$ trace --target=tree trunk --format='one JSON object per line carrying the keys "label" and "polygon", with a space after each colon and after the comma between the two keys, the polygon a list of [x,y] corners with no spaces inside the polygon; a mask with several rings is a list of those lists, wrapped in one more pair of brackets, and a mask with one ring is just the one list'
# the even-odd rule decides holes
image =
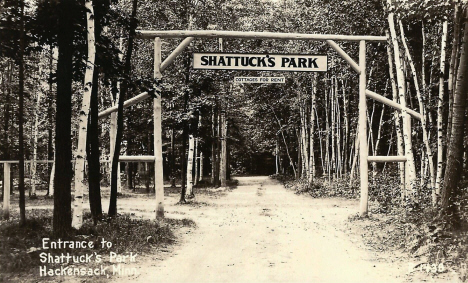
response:
{"label": "tree trunk", "polygon": [[[4,160],[10,160],[10,147],[9,138],[10,134],[9,132],[11,113],[12,110],[10,108],[11,100],[12,78],[12,74],[13,70],[11,61],[8,60],[6,75],[7,74],[8,81],[5,92],[4,119],[3,129],[4,137],[3,135],[4,149],[3,156],[2,156]],[[10,184],[10,194],[12,194],[14,186]],[[10,182],[12,182],[13,178],[10,178]],[[3,191],[4,186],[2,186],[2,195]],[[3,81],[5,86],[4,79]]]}
{"label": "tree trunk", "polygon": [[216,174],[217,176],[216,167],[216,162],[217,164],[216,157],[216,144],[217,146],[216,137],[217,120],[216,122],[217,113],[216,115],[217,110],[216,106],[217,102],[212,105],[212,142],[211,163],[212,170],[211,178],[211,182],[214,187],[216,187]]}
{"label": "tree trunk", "polygon": [[193,186],[197,186],[198,181],[199,177],[199,158],[198,156],[199,146],[198,142],[199,138],[197,137],[195,138],[194,155],[194,175]]}
{"label": "tree trunk", "polygon": [[342,80],[343,101],[343,115],[345,126],[344,140],[343,147],[343,153],[344,159],[343,163],[344,169],[344,174],[348,174],[348,162],[349,164],[348,156],[349,144],[348,146],[349,136],[349,126],[348,107],[348,103],[346,90],[347,80],[346,83]]}
{"label": "tree trunk", "polygon": [[220,132],[221,137],[220,138],[221,145],[220,152],[220,186],[222,187],[226,187],[226,175],[227,161],[226,140],[227,126],[226,115],[226,111],[222,109],[221,113],[220,126],[221,127]]}
{"label": "tree trunk", "polygon": [[[54,49],[51,45],[50,51],[49,72],[48,82],[49,84],[49,93],[47,98],[48,104],[47,114],[48,124],[48,132],[47,155],[47,160],[55,160],[55,157],[53,145],[53,112],[52,114],[53,108],[53,85],[52,81],[53,67]],[[50,190],[51,186],[53,191],[53,177],[49,183],[47,194],[49,196],[53,195]],[[50,175],[52,176],[54,168],[55,161],[52,165],[48,163],[48,170]]]}
{"label": "tree trunk", "polygon": [[85,170],[86,146],[88,124],[92,87],[93,89],[93,78],[96,50],[94,24],[94,13],[92,0],[85,0],[85,6],[87,10],[86,16],[87,18],[87,42],[88,52],[86,64],[86,69],[83,87],[83,95],[81,109],[79,113],[78,140],[78,144],[75,156],[75,192],[72,225],[75,229],[79,229],[82,225],[83,219],[83,194],[87,185],[84,178]]}
{"label": "tree trunk", "polygon": [[324,161],[325,160],[324,158],[322,140],[322,135],[321,131],[320,122],[318,116],[317,110],[315,107],[314,111],[317,128],[319,144],[320,153],[320,157],[322,172],[323,175],[324,171],[324,166],[325,168]]}
{"label": "tree trunk", "polygon": [[56,166],[56,162],[55,153],[53,159],[54,161],[50,172],[50,176],[48,190],[48,194],[49,196],[53,196],[54,194],[54,184],[55,174]]}
{"label": "tree trunk", "polygon": [[459,185],[462,167],[463,147],[463,140],[465,121],[465,109],[468,87],[467,75],[468,69],[468,21],[468,9],[464,14],[464,35],[461,43],[460,62],[457,74],[456,86],[454,94],[451,135],[448,149],[447,164],[441,198],[442,215],[446,217],[456,227],[458,227],[460,220],[459,216],[457,212],[456,200],[459,194]]}
{"label": "tree trunk", "polygon": [[186,197],[191,199],[194,195],[193,194],[193,170],[194,150],[194,138],[193,134],[189,134],[189,146],[188,150],[187,167],[186,171],[187,173],[186,178],[187,184]]}
{"label": "tree trunk", "polygon": [[448,81],[448,93],[449,97],[448,114],[447,128],[446,139],[447,146],[450,142],[452,124],[451,126],[452,121],[453,105],[454,87],[456,83],[455,79],[457,78],[457,71],[459,67],[459,62],[460,36],[460,29],[463,10],[461,4],[457,1],[455,2],[454,17],[454,24],[453,31],[454,31],[452,48],[450,65]]}
{"label": "tree trunk", "polygon": [[357,172],[354,172],[359,168],[357,165],[359,154],[359,144],[360,146],[359,137],[359,130],[357,125],[356,130],[354,144],[354,155],[352,159],[352,162],[350,172],[350,183],[351,185],[355,178],[355,177],[357,174]]}
{"label": "tree trunk", "polygon": [[171,187],[175,189],[176,185],[175,179],[176,181],[175,174],[175,158],[174,139],[174,125],[171,126],[170,136],[171,140],[170,139],[171,147],[170,166],[170,173],[171,183]]}
{"label": "tree trunk", "polygon": [[418,79],[415,67],[407,45],[403,26],[401,21],[399,21],[400,30],[401,32],[401,36],[402,40],[409,63],[413,77],[414,84],[419,104],[419,109],[421,116],[421,123],[423,134],[423,140],[426,150],[428,158],[429,170],[430,174],[428,187],[431,191],[433,196],[433,204],[435,204],[435,193],[434,189],[435,185],[434,183],[435,177],[434,179],[435,174],[434,169],[432,149],[431,148],[429,138],[427,131],[426,118],[426,111],[424,103],[423,98],[420,91]]}
{"label": "tree trunk", "polygon": [[[36,95],[36,99],[34,111],[34,115],[33,138],[33,158],[31,164],[31,186],[29,196],[32,198],[36,198],[36,193],[37,171],[37,156],[38,138],[39,116],[40,103],[42,98],[42,94],[39,89]],[[41,74],[41,68],[39,68],[39,74]]]}
{"label": "tree trunk", "polygon": [[19,71],[19,106],[18,110],[19,136],[19,179],[18,186],[20,194],[19,202],[20,214],[20,226],[24,226],[26,221],[25,210],[25,196],[24,173],[24,133],[23,129],[24,121],[24,78],[25,80],[24,71],[24,61],[25,39],[24,7],[24,0],[20,0],[19,3],[20,7],[19,7],[21,15],[20,16],[20,42],[18,59]]}
{"label": "tree trunk", "polygon": [[330,181],[331,168],[330,167],[330,147],[329,143],[330,139],[330,135],[329,116],[328,104],[329,99],[327,98],[331,95],[328,95],[327,90],[325,90],[325,139],[325,152],[326,150],[325,157],[325,162],[326,172],[328,176],[328,180]]}
{"label": "tree trunk", "polygon": [[203,151],[200,151],[200,159],[199,174],[199,181],[202,181],[203,177],[203,167],[204,169],[203,164],[204,160],[203,158],[204,154],[203,156]]}
{"label": "tree trunk", "polygon": [[220,103],[218,104],[217,121],[218,121],[217,125],[217,129],[216,150],[216,174],[215,179],[216,184],[215,187],[220,187],[221,167],[221,127],[222,123],[221,118],[221,113],[222,109]]}
{"label": "tree trunk", "polygon": [[294,177],[297,178],[297,174],[295,166],[291,156],[290,155],[287,142],[286,141],[281,123],[276,114],[272,106],[270,105],[269,105],[272,112],[279,126],[282,137],[285,147],[290,163],[294,173]]}
{"label": "tree trunk", "polygon": [[[185,118],[182,123],[183,123],[182,144],[181,158],[182,162],[182,171],[181,169],[182,174],[181,179],[182,179],[181,188],[181,194],[179,202],[184,203],[186,202],[187,188],[187,180],[188,182],[187,175],[188,171],[187,170],[188,157],[187,146],[187,141],[189,138],[189,133],[190,129],[189,127],[189,123]],[[185,82],[187,86],[190,81],[190,64],[191,60],[188,54],[185,59],[185,65],[186,69],[185,76]],[[184,95],[184,104],[183,113],[188,113],[189,102],[190,96],[189,90],[185,90]]]}
{"label": "tree trunk", "polygon": [[[416,182],[416,175],[412,145],[411,126],[411,119],[407,113],[406,114],[405,81],[403,67],[400,60],[400,51],[394,24],[394,14],[389,12],[388,19],[394,51],[398,87],[398,91],[400,100],[399,102],[403,109],[401,112],[403,123],[403,138],[405,146],[405,155],[407,159],[405,163],[405,190],[410,193],[409,198],[413,201],[415,201],[414,196],[416,192],[415,186]],[[391,7],[391,0],[388,1]]]}
{"label": "tree trunk", "polygon": [[336,165],[337,177],[341,178],[342,170],[342,165],[341,144],[341,114],[339,101],[338,80],[339,79],[335,78],[335,101],[336,129]]}
{"label": "tree trunk", "polygon": [[121,87],[118,105],[117,120],[117,131],[114,150],[112,160],[111,185],[111,191],[108,216],[113,217],[117,216],[117,204],[118,182],[118,175],[120,175],[119,168],[119,161],[121,142],[123,134],[123,103],[126,97],[130,82],[131,60],[133,49],[135,32],[137,25],[136,16],[138,0],[133,0],[132,9],[131,22],[124,67],[124,78]]}
{"label": "tree trunk", "polygon": [[315,112],[316,96],[316,91],[317,77],[314,73],[311,90],[311,98],[310,119],[310,126],[309,147],[309,164],[310,168],[309,175],[309,183],[311,183],[315,177],[316,172],[315,163],[314,135],[315,133],[314,127],[315,119],[314,110]]}
{"label": "tree trunk", "polygon": [[[437,108],[437,169],[435,185],[435,195],[433,198],[433,203],[436,204],[437,200],[440,196],[440,189],[442,174],[444,160],[443,159],[443,154],[444,150],[443,143],[443,113],[444,91],[445,64],[446,43],[447,37],[447,21],[443,21],[443,25],[441,41],[440,69],[439,86],[439,98]],[[451,55],[453,56],[457,56],[456,52]],[[459,33],[455,30],[455,34]]]}
{"label": "tree trunk", "polygon": [[[179,202],[181,203],[185,203],[186,201],[186,197],[185,199],[187,187],[186,185],[187,179],[187,170],[187,158],[188,154],[186,151],[188,135],[188,126],[186,121],[183,121],[182,145],[181,157],[182,163],[181,189],[181,194]],[[185,99],[184,111],[185,113],[187,109],[188,97],[188,91],[186,91],[184,95]]]}
{"label": "tree trunk", "polygon": [[[392,98],[394,102],[398,103],[398,92],[394,73],[393,62],[392,58],[394,57],[391,46],[390,41],[387,47],[387,53],[389,68],[389,72],[392,90]],[[398,156],[404,156],[404,143],[401,128],[400,115],[399,110],[395,110],[394,113],[395,130],[397,139],[397,150]],[[402,197],[404,197],[405,185],[405,165],[399,161],[398,165],[399,169],[400,181],[400,190]],[[389,38],[389,32],[387,29],[386,32],[387,38]]]}
{"label": "tree trunk", "polygon": [[71,141],[70,137],[71,131],[71,115],[72,77],[72,59],[74,50],[73,39],[73,35],[75,28],[71,15],[76,7],[75,1],[69,1],[61,0],[59,4],[58,25],[58,51],[59,49],[57,68],[56,128],[55,141],[56,148],[54,188],[53,232],[56,237],[63,237],[67,235],[71,228],[71,189],[72,169],[71,158],[72,160]]}
{"label": "tree trunk", "polygon": [[336,119],[335,110],[336,112],[335,103],[335,98],[337,94],[336,91],[336,81],[332,76],[331,81],[331,90],[330,105],[330,109],[331,129],[330,127],[331,142],[330,146],[331,146],[330,170],[334,178],[336,177],[336,164],[335,141],[336,137],[335,133],[336,125]]}
{"label": "tree trunk", "polygon": [[[90,102],[90,111],[88,123],[87,140],[88,173],[89,193],[89,201],[91,214],[95,224],[102,215],[101,190],[100,183],[101,179],[100,164],[99,130],[98,119],[98,111],[99,113],[98,104],[99,100],[98,97],[99,87],[100,61],[98,56],[95,61],[96,63],[96,67],[93,74],[93,81]],[[96,18],[95,23],[95,28],[96,42],[99,42],[99,38],[101,33],[101,29],[99,19]]]}
{"label": "tree trunk", "polygon": [[[377,136],[373,153],[374,157],[378,155],[378,151],[381,138],[381,132],[383,123],[383,119],[385,107],[385,105],[382,105],[382,108],[379,123],[377,132]],[[377,166],[375,162],[372,163],[373,171],[373,178],[375,178],[377,174]]]}

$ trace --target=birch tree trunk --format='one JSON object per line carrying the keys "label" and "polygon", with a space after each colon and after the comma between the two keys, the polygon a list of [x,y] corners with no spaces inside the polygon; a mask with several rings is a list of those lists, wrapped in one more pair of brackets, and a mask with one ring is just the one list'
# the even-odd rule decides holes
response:
{"label": "birch tree trunk", "polygon": [[227,165],[226,136],[227,130],[226,111],[222,109],[221,113],[220,126],[220,139],[221,143],[220,156],[220,184],[222,188],[226,187],[226,174],[227,170],[226,169]]}
{"label": "birch tree trunk", "polygon": [[200,170],[199,177],[199,181],[202,181],[203,179],[203,174],[204,170],[203,172],[204,165],[203,167],[204,158],[203,151],[200,151],[200,167],[199,165]]}
{"label": "birch tree trunk", "polygon": [[[25,188],[24,179],[25,175],[24,170],[24,106],[24,84],[25,78],[24,69],[25,65],[24,61],[25,41],[25,31],[24,8],[25,4],[23,0],[18,1],[20,13],[20,42],[18,60],[18,65],[19,99],[18,111],[19,137],[19,174],[18,187],[20,194],[19,200],[20,216],[20,226],[24,226],[26,222],[25,195]],[[13,191],[13,186],[10,190]]]}
{"label": "birch tree trunk", "polygon": [[[388,16],[389,27],[393,45],[398,86],[399,100],[400,105],[402,105],[403,109],[401,113],[403,124],[403,138],[405,146],[405,155],[407,159],[405,163],[405,190],[411,193],[410,197],[413,201],[415,192],[416,176],[412,145],[411,126],[411,119],[406,112],[405,81],[403,69],[400,59],[400,52],[394,22],[394,15],[392,11]],[[391,6],[391,0],[388,0],[389,6]]]}
{"label": "birch tree trunk", "polygon": [[[112,176],[111,178],[112,171],[112,167],[115,145],[116,138],[117,132],[117,112],[111,113],[110,140],[110,154],[109,171],[110,177],[109,175],[109,180],[111,180],[110,185],[112,188]],[[112,102],[112,106],[118,105],[120,97],[121,89],[121,83],[117,80],[116,87],[115,97],[111,96]],[[117,167],[117,193],[121,193],[121,185],[120,166],[120,162],[118,162]],[[123,57],[123,38],[124,37],[120,36],[119,41],[119,51],[120,49],[119,59],[122,63]]]}
{"label": "birch tree trunk", "polygon": [[[435,200],[433,197],[433,203],[436,204],[437,203],[437,199],[440,195],[440,189],[443,167],[443,155],[444,151],[443,144],[443,113],[444,91],[445,64],[446,51],[447,31],[448,22],[444,20],[443,24],[441,42],[440,68],[439,87],[439,96],[437,108],[437,169],[435,185]],[[449,75],[449,85],[451,85],[451,79]],[[452,56],[456,56],[456,52],[454,55],[452,52]],[[448,91],[451,92],[452,88]]]}
{"label": "birch tree trunk", "polygon": [[318,114],[315,107],[314,111],[317,128],[319,142],[320,152],[320,157],[322,172],[324,173],[325,168],[324,161],[323,147],[322,140],[322,133],[318,116]]}
{"label": "birch tree trunk", "polygon": [[337,168],[337,176],[341,178],[342,170],[342,165],[341,138],[341,114],[339,101],[338,88],[338,81],[336,78],[335,81],[336,82],[335,89],[336,96],[335,97],[336,101],[335,105],[336,111],[336,121],[337,125],[336,136],[336,152],[337,158],[336,156],[337,162],[336,160]]}
{"label": "birch tree trunk", "polygon": [[330,130],[329,121],[328,100],[329,95],[325,89],[325,122],[326,120],[325,127],[325,150],[326,172],[328,176],[328,180],[330,181],[330,176],[331,172],[330,167],[330,148],[329,144],[330,138]]}
{"label": "birch tree trunk", "polygon": [[194,144],[195,142],[194,149],[194,178],[193,185],[196,186],[198,182],[199,176],[198,164],[199,160],[198,156],[199,146],[198,144],[199,138],[195,138]]}
{"label": "birch tree trunk", "polygon": [[213,186],[216,186],[216,182],[217,182],[216,178],[217,174],[216,169],[217,160],[216,155],[217,135],[216,131],[217,127],[217,113],[216,115],[217,110],[216,105],[218,103],[213,103],[212,108],[212,142],[211,163],[211,172],[212,170],[211,178],[211,182]]}
{"label": "birch tree trunk", "polygon": [[306,112],[304,105],[304,102],[302,98],[302,96],[299,92],[299,99],[300,121],[301,125],[300,126],[301,148],[301,153],[302,167],[303,177],[308,178],[309,174],[309,163],[308,165],[309,158],[308,154],[307,145],[308,144],[306,136],[307,136],[306,125],[306,120],[305,116],[306,116],[305,112]]}
{"label": "birch tree trunk", "polygon": [[277,176],[279,173],[279,151],[278,136],[275,141],[275,166],[276,170],[275,171]]}
{"label": "birch tree trunk", "polygon": [[93,86],[93,77],[95,57],[96,52],[95,45],[94,22],[94,13],[92,0],[86,0],[85,5],[87,12],[87,38],[88,54],[83,89],[83,98],[81,108],[79,115],[78,144],[75,156],[75,178],[74,182],[75,186],[75,194],[72,225],[75,229],[79,229],[82,225],[83,217],[83,193],[86,187],[86,183],[84,179],[86,154],[86,144],[87,130],[90,106],[91,94]]}
{"label": "birch tree trunk", "polygon": [[331,163],[330,170],[334,178],[336,177],[336,165],[335,148],[336,150],[335,143],[335,131],[336,127],[335,102],[335,95],[336,97],[335,88],[336,81],[332,76],[331,81],[331,89],[330,106],[330,110],[331,126],[330,130],[331,140],[331,160],[330,158]]}
{"label": "birch tree trunk", "polygon": [[283,141],[285,146],[286,152],[290,162],[291,167],[292,167],[294,173],[294,177],[297,178],[297,174],[296,169],[294,165],[294,163],[291,157],[289,152],[288,145],[285,138],[282,125],[273,108],[271,105],[269,105],[272,112],[279,126]]}
{"label": "birch tree trunk", "polygon": [[401,36],[402,40],[413,77],[414,84],[419,104],[419,109],[421,116],[421,122],[423,134],[423,140],[426,150],[428,159],[429,171],[430,173],[428,186],[432,193],[433,200],[433,204],[435,204],[435,196],[436,198],[434,187],[435,187],[434,180],[435,173],[434,169],[432,149],[429,143],[429,137],[427,132],[426,117],[426,112],[424,102],[420,91],[418,79],[415,67],[410,53],[407,45],[403,26],[401,21],[399,21],[400,30],[401,32]]}
{"label": "birch tree trunk", "polygon": [[[382,131],[383,118],[385,109],[385,105],[383,103],[379,122],[379,124],[377,132],[377,136],[374,149],[373,151],[373,155],[376,156],[378,155],[378,150],[381,138],[381,129]],[[374,178],[376,177],[377,173],[377,166],[376,162],[373,162],[372,165],[373,169],[372,173]]]}
{"label": "birch tree trunk", "polygon": [[[194,186],[196,186],[198,182],[202,180],[202,156],[203,154],[201,149],[200,148],[200,143],[201,145],[200,139],[198,136],[195,141],[195,161],[194,159],[195,165],[195,175]],[[198,132],[200,128],[201,130],[202,123],[201,125],[202,120],[201,111],[198,111],[198,121],[197,130]]]}
{"label": "birch tree trunk", "polygon": [[188,198],[192,198],[193,196],[193,170],[194,150],[194,138],[193,134],[189,134],[189,147],[188,151],[187,168],[187,178],[186,176],[187,182],[186,197]]}
{"label": "birch tree trunk", "polygon": [[346,84],[342,79],[343,104],[343,115],[345,126],[344,140],[343,147],[343,154],[344,158],[343,162],[344,170],[344,174],[348,174],[348,151],[349,145],[348,147],[349,133],[349,128],[348,107],[348,101],[346,97],[347,96],[346,89]]}
{"label": "birch tree trunk", "polygon": [[301,178],[302,178],[303,174],[303,170],[302,153],[303,149],[302,145],[301,132],[300,125],[299,127],[294,129],[297,140],[297,146],[298,144],[297,151],[297,163],[298,177]]}
{"label": "birch tree trunk", "polygon": [[314,137],[315,131],[314,127],[315,119],[314,110],[315,112],[316,97],[315,92],[316,94],[316,76],[314,73],[312,84],[311,102],[310,115],[310,125],[309,146],[309,164],[310,168],[309,175],[309,183],[311,183],[315,177],[316,172],[315,163],[315,158]]}
{"label": "birch tree trunk", "polygon": [[350,172],[350,185],[351,185],[355,178],[357,172],[354,172],[359,168],[357,165],[359,154],[359,143],[360,145],[359,138],[359,134],[358,125],[356,128],[355,138],[354,149],[355,147],[354,155],[352,159],[352,162]]}
{"label": "birch tree trunk", "polygon": [[[393,61],[392,59],[393,55],[392,49],[388,43],[387,48],[387,53],[389,68],[389,72],[392,90],[392,98],[394,102],[398,103],[398,92],[397,88],[394,74]],[[404,156],[404,143],[402,135],[401,127],[400,116],[399,110],[394,110],[394,117],[395,129],[397,141],[397,152],[399,156]],[[398,165],[399,169],[400,181],[400,190],[402,197],[404,197],[405,183],[405,165],[399,161]],[[387,38],[390,38],[388,29],[386,32]]]}
{"label": "birch tree trunk", "polygon": [[49,184],[48,190],[49,196],[53,196],[54,194],[54,183],[56,162],[55,161],[55,153],[54,156],[54,160],[51,171],[50,175]]}
{"label": "birch tree trunk", "polygon": [[[111,112],[110,133],[109,131],[110,139],[110,144],[109,142],[110,147],[109,154],[110,158],[109,167],[109,180],[111,180],[113,158],[111,157],[114,155],[115,143],[117,131],[117,113],[116,112],[112,113]],[[120,169],[120,161],[117,166],[118,166],[117,183],[117,192],[120,193],[121,191]],[[115,100],[112,104],[113,106],[118,105],[119,101],[120,91],[120,87],[118,87],[118,89],[116,93],[116,97],[117,96]],[[111,187],[112,186],[112,182],[110,182]]]}

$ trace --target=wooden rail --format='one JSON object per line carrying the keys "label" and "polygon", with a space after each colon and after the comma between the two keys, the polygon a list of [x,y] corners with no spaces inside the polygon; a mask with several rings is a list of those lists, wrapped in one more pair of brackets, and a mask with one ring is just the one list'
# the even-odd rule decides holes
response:
{"label": "wooden rail", "polygon": [[[128,156],[124,155],[119,157],[119,161],[122,162],[154,162],[154,156]],[[20,162],[17,160],[5,160],[1,161],[0,159],[0,164],[17,164]],[[37,160],[36,163],[54,163],[54,160]],[[102,158],[101,157],[100,162],[110,162],[110,158]],[[30,160],[25,160],[24,163],[31,163],[34,161]],[[75,162],[75,160],[71,160],[71,162]]]}
{"label": "wooden rail", "polygon": [[368,162],[406,162],[407,160],[406,156],[368,156]]}

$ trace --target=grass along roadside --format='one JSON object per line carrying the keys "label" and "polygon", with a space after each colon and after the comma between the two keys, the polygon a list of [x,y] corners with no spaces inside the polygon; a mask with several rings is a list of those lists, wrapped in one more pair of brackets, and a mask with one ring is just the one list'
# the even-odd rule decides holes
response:
{"label": "grass along roadside", "polygon": [[[44,271],[44,266],[49,270],[58,270],[64,267],[75,271],[79,268],[85,268],[86,272],[92,269],[100,269],[108,267],[107,274],[112,276],[112,271],[110,267],[113,263],[125,263],[131,260],[143,255],[154,252],[159,248],[166,248],[174,243],[176,239],[175,234],[179,229],[186,227],[195,227],[195,223],[191,220],[185,219],[178,220],[172,219],[166,219],[155,221],[150,220],[132,219],[128,214],[120,215],[114,219],[105,218],[94,227],[89,214],[85,215],[83,227],[75,231],[66,239],[60,239],[75,242],[86,243],[93,242],[92,248],[87,244],[82,248],[73,248],[69,245],[54,249],[44,247],[51,247],[51,243],[60,241],[52,237],[52,210],[46,209],[37,209],[30,212],[25,227],[18,227],[18,215],[13,214],[12,220],[0,222],[0,282],[9,282],[16,278],[20,282],[26,281],[27,277],[40,278],[40,267]],[[89,275],[81,273],[81,276],[89,277]]]}

